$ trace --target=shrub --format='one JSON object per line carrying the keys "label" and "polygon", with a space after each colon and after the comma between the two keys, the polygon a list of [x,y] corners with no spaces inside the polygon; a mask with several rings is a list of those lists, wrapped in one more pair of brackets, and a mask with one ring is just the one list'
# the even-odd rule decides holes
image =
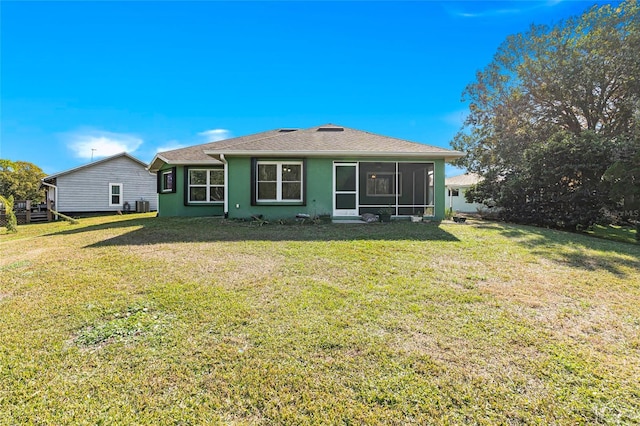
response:
{"label": "shrub", "polygon": [[445,218],[446,220],[450,220],[453,218],[454,212],[452,208],[453,207],[449,207],[445,212]]}
{"label": "shrub", "polygon": [[6,228],[7,228],[7,232],[12,233],[18,233],[17,226],[17,219],[14,210],[14,197],[11,195],[6,198],[0,195],[0,203],[4,204],[7,221]]}

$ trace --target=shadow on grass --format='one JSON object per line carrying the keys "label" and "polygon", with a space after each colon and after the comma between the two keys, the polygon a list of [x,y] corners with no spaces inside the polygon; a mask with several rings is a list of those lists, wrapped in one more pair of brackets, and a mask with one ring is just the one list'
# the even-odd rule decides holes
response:
{"label": "shadow on grass", "polygon": [[532,254],[541,256],[567,266],[585,270],[605,270],[617,276],[624,277],[630,275],[627,268],[634,269],[640,272],[640,245],[631,244],[596,238],[588,235],[530,226],[502,223],[486,223],[475,226],[481,229],[495,230],[504,236],[529,249]]}
{"label": "shadow on grass", "polygon": [[598,238],[600,238],[632,244],[640,244],[640,242],[636,238],[637,231],[631,227],[614,226],[612,225],[605,226],[595,225],[593,229],[587,232],[588,235]]}
{"label": "shadow on grass", "polygon": [[124,220],[95,225],[52,233],[48,235],[70,235],[97,231],[136,227],[135,229],[87,246],[87,247],[124,246],[192,242],[251,241],[338,241],[361,240],[386,240],[390,241],[405,240],[428,241],[459,241],[456,237],[439,227],[437,223],[426,223],[416,224],[407,222],[347,224],[265,224],[260,226],[253,222],[238,222],[214,218],[136,218],[129,220]]}

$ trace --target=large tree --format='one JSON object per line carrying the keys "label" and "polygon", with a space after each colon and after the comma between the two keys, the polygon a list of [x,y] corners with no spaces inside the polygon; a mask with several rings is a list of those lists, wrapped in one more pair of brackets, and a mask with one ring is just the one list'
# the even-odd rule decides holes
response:
{"label": "large tree", "polygon": [[612,149],[609,143],[603,138],[590,131],[586,131],[579,134],[564,132],[555,133],[546,143],[534,144],[526,148],[522,165],[517,172],[509,175],[502,184],[496,200],[505,206],[503,213],[507,220],[573,230],[598,222],[601,217],[601,207],[607,205],[608,195],[606,188],[602,184],[602,176],[606,171]]}
{"label": "large tree", "polygon": [[47,175],[37,166],[31,163],[22,161],[12,161],[4,159],[0,159],[0,194],[6,198],[13,196],[15,200],[31,200],[35,202],[42,202],[44,199],[44,191],[40,189],[41,179]]}
{"label": "large tree", "polygon": [[[539,181],[538,193],[549,184],[576,185],[580,182],[562,174],[596,161],[605,161],[598,169],[603,173],[616,162],[616,157],[633,158],[635,154],[627,148],[637,146],[640,103],[640,13],[637,1],[629,0],[617,6],[594,6],[583,14],[551,26],[532,26],[526,33],[509,36],[498,50],[492,61],[464,91],[463,100],[468,101],[470,110],[464,126],[451,143],[455,148],[468,153],[459,164],[485,176],[485,183],[471,194],[478,200],[493,198],[515,220],[537,206],[539,198],[521,196]],[[584,202],[577,207],[603,212],[607,204],[598,194],[598,203]],[[524,187],[524,176],[532,170],[532,158],[540,160],[536,164],[541,170],[527,182],[528,189]],[[586,149],[595,157],[587,158],[574,147],[585,148],[585,143],[595,143],[594,149]],[[551,160],[562,159],[568,167],[555,167],[544,159]],[[574,225],[588,225],[595,221],[593,212],[583,216],[590,219]],[[567,216],[564,211],[549,211],[548,215]],[[601,142],[607,146],[607,157],[602,157]],[[627,185],[626,178],[617,173],[615,178]],[[591,136],[581,137],[585,131]],[[547,157],[536,157],[544,152]]]}

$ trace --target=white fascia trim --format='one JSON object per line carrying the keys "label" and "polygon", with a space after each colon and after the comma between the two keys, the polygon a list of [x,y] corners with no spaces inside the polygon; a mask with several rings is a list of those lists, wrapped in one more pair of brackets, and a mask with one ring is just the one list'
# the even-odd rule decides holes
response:
{"label": "white fascia trim", "polygon": [[42,178],[41,180],[41,184],[54,189],[57,189],[57,186],[52,184],[48,183],[44,180],[46,178]]}
{"label": "white fascia trim", "polygon": [[170,161],[166,162],[167,164],[172,165],[197,165],[195,166],[204,165],[217,165],[219,166],[223,164],[221,161],[215,158],[213,158],[209,160],[201,160],[195,161],[191,160],[185,161]]}
{"label": "white fascia trim", "polygon": [[156,167],[154,167],[154,163],[155,164],[157,160],[160,160],[161,162],[168,163],[167,159],[162,156],[158,154],[156,154],[152,160],[147,168],[148,172],[156,172],[160,170],[161,164]]}
{"label": "white fascia trim", "polygon": [[464,153],[456,151],[450,151],[445,153],[441,152],[383,152],[361,151],[245,151],[224,151],[224,152],[209,150],[203,152],[208,155],[217,156],[221,154],[228,156],[254,156],[275,157],[282,156],[327,157],[384,157],[407,158],[419,158],[430,157],[428,158],[451,160],[464,157]]}

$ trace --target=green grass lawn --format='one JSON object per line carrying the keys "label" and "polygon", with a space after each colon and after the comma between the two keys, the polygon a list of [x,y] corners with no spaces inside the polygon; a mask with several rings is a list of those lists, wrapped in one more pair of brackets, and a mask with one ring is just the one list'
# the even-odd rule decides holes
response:
{"label": "green grass lawn", "polygon": [[261,227],[209,218],[189,219],[156,218],[145,214],[83,219],[80,224],[54,223],[19,227],[19,234],[0,234],[0,424],[185,424],[640,424],[640,246],[538,228],[475,221],[459,224],[266,225]]}

